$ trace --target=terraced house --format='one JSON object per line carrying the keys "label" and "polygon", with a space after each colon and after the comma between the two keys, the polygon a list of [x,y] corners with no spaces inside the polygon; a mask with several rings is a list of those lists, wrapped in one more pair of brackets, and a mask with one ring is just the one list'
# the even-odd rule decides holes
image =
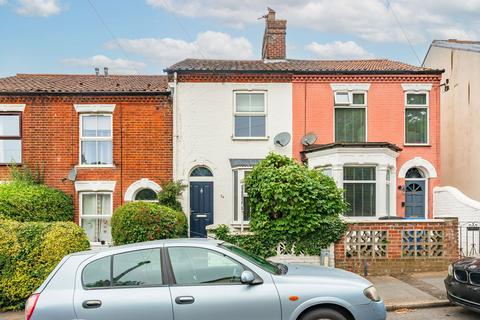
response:
{"label": "terraced house", "polygon": [[254,165],[272,151],[295,157],[333,177],[339,187],[343,188],[351,210],[345,214],[351,218],[367,220],[385,216],[415,218],[432,218],[432,190],[439,182],[439,93],[442,70],[433,70],[388,60],[323,61],[313,60],[294,60],[286,58],[286,20],[277,20],[275,11],[269,10],[266,19],[262,57],[258,60],[226,60],[186,59],[166,69],[173,89],[174,121],[174,178],[182,180],[190,186],[184,195],[183,206],[190,216],[191,236],[204,235],[206,224],[228,224],[240,230],[248,227],[249,213],[248,198],[243,181]]}
{"label": "terraced house", "polygon": [[40,168],[44,171],[46,183],[73,196],[75,205],[75,221],[83,227],[92,243],[107,243],[111,242],[110,229],[110,218],[114,209],[126,201],[153,200],[161,189],[160,184],[172,179],[172,112],[166,76],[62,75],[42,75],[20,74],[12,77],[0,79],[0,180],[8,180],[10,174],[7,165],[13,162],[17,164],[27,164],[33,169]]}

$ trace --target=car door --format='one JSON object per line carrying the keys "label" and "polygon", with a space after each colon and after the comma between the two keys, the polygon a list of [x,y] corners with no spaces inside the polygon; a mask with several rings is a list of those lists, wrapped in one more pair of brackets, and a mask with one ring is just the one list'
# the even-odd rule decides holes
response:
{"label": "car door", "polygon": [[74,307],[77,319],[88,320],[153,320],[173,320],[170,292],[163,272],[160,247],[124,252],[106,256],[90,261],[82,268],[77,271],[77,278],[74,296]]}
{"label": "car door", "polygon": [[251,270],[233,258],[221,252],[212,249],[193,246],[178,246],[170,245],[167,250],[171,268],[172,284],[170,288],[173,305],[174,320],[206,319],[204,320],[221,319],[238,320],[242,319],[257,320],[281,319],[281,307],[277,291],[270,275],[263,275],[263,283],[254,285],[242,284],[240,280],[241,273],[245,270]]}

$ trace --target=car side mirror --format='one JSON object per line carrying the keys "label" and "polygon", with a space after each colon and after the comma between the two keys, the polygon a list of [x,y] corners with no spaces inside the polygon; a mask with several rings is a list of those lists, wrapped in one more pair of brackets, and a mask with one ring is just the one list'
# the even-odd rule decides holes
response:
{"label": "car side mirror", "polygon": [[241,278],[240,276],[241,283],[246,284],[253,284],[253,283],[255,280],[255,276],[251,271],[247,270],[246,270],[241,273]]}

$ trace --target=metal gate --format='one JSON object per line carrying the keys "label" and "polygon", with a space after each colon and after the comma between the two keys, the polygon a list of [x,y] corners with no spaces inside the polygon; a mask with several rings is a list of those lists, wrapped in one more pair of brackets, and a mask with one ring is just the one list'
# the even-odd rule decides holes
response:
{"label": "metal gate", "polygon": [[480,221],[471,221],[469,222],[461,222],[459,225],[459,237],[460,255],[463,257],[467,257],[480,256]]}

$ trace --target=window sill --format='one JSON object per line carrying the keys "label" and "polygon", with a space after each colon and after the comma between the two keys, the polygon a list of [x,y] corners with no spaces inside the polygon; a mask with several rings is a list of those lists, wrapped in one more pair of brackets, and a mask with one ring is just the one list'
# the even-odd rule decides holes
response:
{"label": "window sill", "polygon": [[431,147],[431,144],[427,143],[426,144],[414,143],[404,143],[403,146],[410,147]]}
{"label": "window sill", "polygon": [[75,168],[80,169],[113,169],[117,167],[114,165],[76,165]]}
{"label": "window sill", "polygon": [[235,141],[268,141],[269,139],[269,137],[232,137],[232,140]]}
{"label": "window sill", "polygon": [[22,166],[22,163],[18,163],[16,162],[14,163],[0,163],[0,167],[15,166]]}

